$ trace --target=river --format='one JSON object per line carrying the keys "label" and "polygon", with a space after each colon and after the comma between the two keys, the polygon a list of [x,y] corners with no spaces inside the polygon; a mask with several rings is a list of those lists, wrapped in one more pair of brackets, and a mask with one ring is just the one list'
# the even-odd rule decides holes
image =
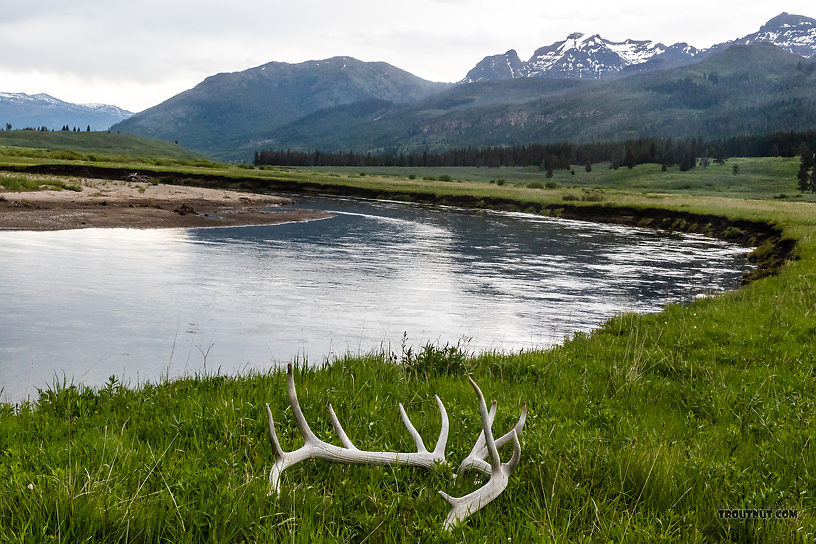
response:
{"label": "river", "polygon": [[349,199],[298,198],[297,207],[332,211],[334,217],[313,222],[247,227],[147,230],[103,229],[40,232],[0,231],[0,399],[10,402],[37,398],[37,390],[57,381],[98,386],[113,375],[130,385],[203,371],[233,373],[267,369],[294,359],[319,362],[341,355],[388,348],[399,353],[403,342],[417,347],[427,342],[457,344],[470,351],[492,350],[517,351],[550,346],[577,331],[588,331],[622,311],[655,312],[666,304],[735,288],[747,268],[746,249],[698,235],[672,237],[650,230],[509,213],[465,210]]}

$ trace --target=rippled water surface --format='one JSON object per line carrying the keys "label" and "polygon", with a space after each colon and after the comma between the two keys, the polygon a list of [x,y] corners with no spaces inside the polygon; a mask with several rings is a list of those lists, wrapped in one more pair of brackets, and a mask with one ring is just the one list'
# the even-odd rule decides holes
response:
{"label": "rippled water surface", "polygon": [[656,311],[666,304],[709,292],[735,288],[746,265],[744,249],[699,236],[666,237],[652,231],[523,215],[441,209],[391,203],[318,199],[300,199],[298,206],[334,211],[336,216],[322,221],[255,227],[154,230],[96,229],[49,232],[0,232],[0,386],[3,400],[20,401],[56,379],[99,386],[112,374],[131,384],[208,369],[226,373],[265,368],[299,357],[318,362],[333,354],[367,351],[385,346],[399,352],[404,332],[410,344],[463,342],[470,350],[517,350],[551,345],[574,331],[588,331],[620,311]]}

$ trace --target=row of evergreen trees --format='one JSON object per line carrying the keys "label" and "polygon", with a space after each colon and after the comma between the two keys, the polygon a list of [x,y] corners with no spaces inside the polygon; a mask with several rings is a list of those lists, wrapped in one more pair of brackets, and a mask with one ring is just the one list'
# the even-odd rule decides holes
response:
{"label": "row of evergreen trees", "polygon": [[537,166],[544,170],[569,169],[574,165],[584,165],[608,161],[613,168],[625,166],[630,168],[638,164],[653,163],[669,166],[678,165],[682,171],[693,168],[697,158],[722,163],[730,156],[796,156],[803,143],[812,149],[816,149],[816,131],[780,133],[761,136],[741,136],[718,140],[657,138],[642,139],[619,142],[537,144],[518,146],[475,148],[460,148],[437,152],[407,153],[388,155],[367,153],[278,150],[265,150],[255,153],[254,164],[288,166],[379,166],[424,167],[467,166],[490,167],[520,167]]}
{"label": "row of evergreen trees", "polygon": [[[61,131],[66,131],[81,132],[81,129],[75,126],[72,130],[68,125],[64,125],[61,129]],[[88,125],[86,129],[86,133],[91,131],[90,125]],[[41,127],[46,131],[48,131],[49,130],[45,127]]]}
{"label": "row of evergreen trees", "polygon": [[[36,128],[31,127],[27,127],[21,130],[28,130],[40,132],[48,132],[52,131],[46,126],[41,126]],[[74,126],[73,128],[66,124],[61,127],[60,131],[65,131],[82,132],[81,128]],[[10,131],[14,129],[11,123],[5,123],[5,131]],[[86,132],[91,132],[91,128],[90,125],[87,125]]]}

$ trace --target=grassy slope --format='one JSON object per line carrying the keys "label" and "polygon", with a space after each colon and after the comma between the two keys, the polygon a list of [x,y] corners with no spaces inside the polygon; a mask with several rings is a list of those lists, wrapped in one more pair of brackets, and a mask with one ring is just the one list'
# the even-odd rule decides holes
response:
{"label": "grassy slope", "polygon": [[[81,154],[92,154],[117,157],[121,160],[126,157],[165,158],[193,161],[206,158],[201,155],[188,151],[172,143],[135,136],[102,132],[74,132],[70,131],[40,132],[29,130],[14,130],[12,131],[0,131],[0,155],[9,155],[16,151],[9,148],[27,148],[29,156],[32,149],[56,151],[64,151],[68,150]],[[40,155],[39,159],[48,158],[48,155]],[[15,150],[20,153],[26,154],[26,150]],[[58,159],[60,155],[53,157]]]}
{"label": "grassy slope", "polygon": [[[439,394],[451,415],[452,432],[447,455],[455,464],[467,454],[479,431],[476,401],[463,376],[468,372],[500,406],[494,429],[498,435],[510,429],[523,401],[531,410],[522,438],[522,460],[505,494],[447,537],[439,532],[447,507],[436,491],[462,494],[475,487],[471,479],[454,485],[449,469],[347,467],[311,461],[285,471],[281,497],[265,497],[274,452],[265,437],[264,401],[271,405],[285,450],[300,444],[286,401],[284,376],[202,377],[129,389],[113,383],[107,388],[57,387],[15,414],[6,406],[0,422],[0,540],[193,541],[412,541],[495,542],[721,541],[810,542],[816,537],[813,493],[816,488],[816,340],[816,214],[811,203],[771,200],[782,181],[765,188],[759,178],[745,178],[762,201],[691,195],[679,187],[674,193],[644,194],[638,184],[647,183],[653,174],[636,177],[639,166],[616,189],[603,192],[607,204],[656,206],[774,222],[799,241],[798,257],[777,275],[716,298],[668,307],[658,315],[620,315],[591,335],[578,335],[552,350],[513,355],[483,354],[464,358],[456,350],[428,349],[422,354],[382,354],[345,360],[296,374],[302,406],[319,437],[334,440],[324,407],[331,401],[351,438],[362,448],[411,450],[411,441],[398,420],[396,403],[402,401],[429,446],[435,439],[439,421],[432,395]],[[234,169],[219,173],[264,175],[374,187],[498,196],[556,202],[573,189],[540,190],[478,182],[451,183],[325,174]],[[801,510],[799,520],[723,522],[715,510],[724,505],[788,506]]]}

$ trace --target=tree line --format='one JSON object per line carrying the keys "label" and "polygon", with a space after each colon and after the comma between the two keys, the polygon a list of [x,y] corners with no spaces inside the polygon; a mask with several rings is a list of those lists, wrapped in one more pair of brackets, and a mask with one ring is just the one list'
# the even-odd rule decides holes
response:
{"label": "tree line", "polygon": [[[35,128],[33,127],[26,127],[19,130],[24,130],[40,132],[56,132],[56,130],[49,129],[47,126],[40,126]],[[72,129],[68,124],[63,125],[59,131],[66,131],[81,132],[82,128],[74,126]],[[5,131],[10,131],[14,129],[11,123],[5,123]],[[87,132],[91,132],[91,128],[88,124],[85,130]]]}
{"label": "tree line", "polygon": [[616,142],[535,144],[515,146],[495,146],[480,148],[457,148],[435,152],[384,154],[360,153],[352,150],[335,152],[287,150],[264,150],[255,152],[254,165],[262,165],[327,167],[340,166],[361,167],[365,166],[440,167],[474,166],[479,167],[523,167],[536,166],[543,170],[569,169],[579,165],[591,168],[592,163],[609,162],[611,168],[627,167],[631,168],[638,164],[650,163],[661,164],[665,167],[677,165],[682,171],[695,167],[698,158],[705,164],[709,161],[721,163],[734,156],[747,157],[776,156],[793,157],[800,154],[802,144],[816,150],[816,131],[777,133],[759,136],[740,136],[718,139],[689,138],[685,139],[659,138],[646,138]]}

